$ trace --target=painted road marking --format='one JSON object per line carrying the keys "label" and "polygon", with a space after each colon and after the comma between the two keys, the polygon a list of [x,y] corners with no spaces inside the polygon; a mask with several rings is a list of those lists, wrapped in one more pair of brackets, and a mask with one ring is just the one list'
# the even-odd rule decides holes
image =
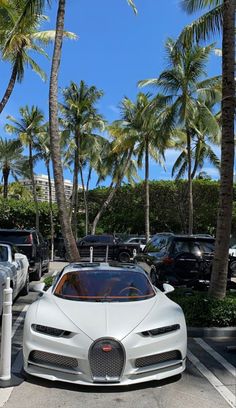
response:
{"label": "painted road marking", "polygon": [[26,312],[29,306],[30,305],[25,305],[20,314],[13,325],[12,330],[12,338],[13,338],[17,330],[24,320],[25,316],[25,312]]}
{"label": "painted road marking", "polygon": [[198,370],[210,383],[216,390],[225,400],[232,408],[236,408],[236,396],[225,386],[221,382],[206,366],[201,363],[199,359],[192,354],[188,349],[188,355],[187,353],[188,358],[190,361]]}
{"label": "painted road marking", "polygon": [[231,364],[223,357],[210,346],[201,338],[194,338],[195,342],[198,344],[214,358],[234,377],[236,377],[236,368]]}

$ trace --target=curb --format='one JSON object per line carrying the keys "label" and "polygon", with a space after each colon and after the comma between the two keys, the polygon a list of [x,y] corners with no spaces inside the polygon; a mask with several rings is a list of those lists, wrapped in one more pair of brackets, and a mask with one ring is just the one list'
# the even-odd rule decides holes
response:
{"label": "curb", "polygon": [[187,331],[188,337],[223,337],[236,338],[236,327],[187,327]]}

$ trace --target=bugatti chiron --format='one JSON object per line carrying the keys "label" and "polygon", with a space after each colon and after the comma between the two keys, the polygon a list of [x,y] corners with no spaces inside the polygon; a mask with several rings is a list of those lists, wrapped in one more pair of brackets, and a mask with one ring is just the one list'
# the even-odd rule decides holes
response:
{"label": "bugatti chiron", "polygon": [[141,268],[133,264],[95,263],[84,264],[80,263],[74,263],[65,267],[57,276],[52,286],[46,291],[42,292],[40,297],[30,306],[27,312],[24,327],[23,353],[24,357],[24,369],[29,374],[47,379],[87,385],[125,385],[153,380],[159,380],[179,374],[185,370],[187,335],[184,315],[181,308],[167,297],[166,293],[172,291],[173,287],[167,284],[163,284],[163,291],[155,287]]}

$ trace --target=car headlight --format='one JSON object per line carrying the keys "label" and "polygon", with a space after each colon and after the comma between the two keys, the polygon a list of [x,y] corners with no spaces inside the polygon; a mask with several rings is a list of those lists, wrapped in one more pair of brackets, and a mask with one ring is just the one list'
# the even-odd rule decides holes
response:
{"label": "car headlight", "polygon": [[142,332],[142,335],[147,336],[154,336],[167,333],[181,329],[179,324],[173,324],[175,325],[166,326],[150,330]]}
{"label": "car headlight", "polygon": [[41,333],[47,335],[58,337],[62,337],[66,336],[66,337],[70,335],[71,333],[71,332],[56,328],[46,326],[42,325],[32,324],[31,327],[33,331]]}

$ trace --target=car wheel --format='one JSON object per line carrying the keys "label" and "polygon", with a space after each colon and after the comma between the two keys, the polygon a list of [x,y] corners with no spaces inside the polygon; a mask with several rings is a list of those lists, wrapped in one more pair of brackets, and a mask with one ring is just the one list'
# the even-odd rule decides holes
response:
{"label": "car wheel", "polygon": [[232,277],[236,277],[236,259],[235,261],[231,261],[230,266],[229,264],[229,269],[230,267]]}
{"label": "car wheel", "polygon": [[128,252],[124,252],[124,251],[120,253],[118,257],[118,260],[121,262],[129,262],[130,260],[130,254]]}
{"label": "car wheel", "polygon": [[28,295],[29,291],[29,274],[27,271],[27,275],[26,278],[25,283],[20,293],[21,296],[25,296]]}

